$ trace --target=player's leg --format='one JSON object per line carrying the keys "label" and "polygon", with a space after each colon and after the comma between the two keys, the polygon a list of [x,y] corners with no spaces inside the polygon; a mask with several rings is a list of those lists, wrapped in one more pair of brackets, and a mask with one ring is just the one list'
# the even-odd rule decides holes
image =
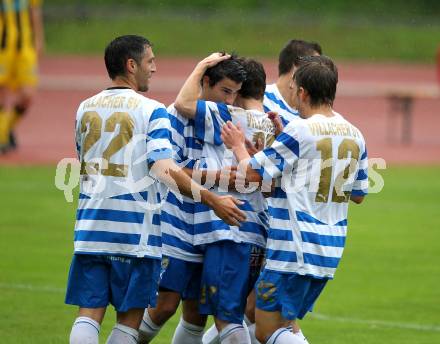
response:
{"label": "player's leg", "polygon": [[8,91],[8,83],[12,66],[12,57],[10,51],[4,49],[0,49],[0,150],[6,149],[9,143],[9,114],[7,110],[6,106]]}
{"label": "player's leg", "polygon": [[17,45],[18,33],[15,12],[11,6],[14,4],[11,2],[3,2],[3,14],[1,19],[0,54],[0,87],[2,90],[3,99],[1,99],[0,118],[0,152],[9,150],[9,131],[10,115],[6,107],[5,98],[6,91],[10,89],[13,78],[15,78],[15,72],[17,65]]}
{"label": "player's leg", "polygon": [[[207,319],[208,316],[199,314],[198,305],[198,298],[193,299],[185,299],[182,303],[182,316],[177,327],[173,336],[172,344],[181,344],[202,343],[203,334]],[[200,289],[200,282],[199,285],[198,289]]]}
{"label": "player's leg", "polygon": [[17,143],[16,142],[15,132],[17,125],[29,110],[36,92],[37,76],[37,58],[35,50],[32,48],[28,47],[21,50],[17,55],[17,59],[15,63],[16,68],[15,75],[12,86],[16,91],[15,101],[9,116],[9,143],[11,148],[15,148]]}
{"label": "player's leg", "polygon": [[70,344],[81,344],[85,343],[92,344],[99,344],[99,338],[100,326],[104,317],[106,309],[105,306],[101,308],[80,308],[71,330],[69,341]]}
{"label": "player's leg", "polygon": [[139,343],[149,343],[159,332],[161,328],[175,313],[178,307],[183,293],[192,277],[191,274],[191,263],[174,257],[164,256],[162,260],[162,270],[159,288],[158,301],[156,307],[145,310],[142,323],[139,329]]}
{"label": "player's leg", "polygon": [[256,312],[256,336],[258,340],[262,343],[268,343],[272,344],[276,343],[281,344],[287,343],[292,344],[303,344],[303,342],[301,341],[294,335],[289,326],[290,323],[289,320],[284,319],[280,312],[276,311],[266,311],[262,310],[257,307]]}
{"label": "player's leg", "polygon": [[25,115],[30,107],[35,94],[35,88],[30,86],[26,86],[17,90],[16,97],[15,101],[10,113],[9,126],[9,143],[12,149],[16,148],[17,144],[15,130],[16,132],[17,125]]}
{"label": "player's leg", "polygon": [[6,150],[6,149],[9,144],[9,124],[8,113],[6,108],[6,104],[7,88],[2,85],[0,85],[0,153]]}
{"label": "player's leg", "polygon": [[295,274],[287,274],[264,269],[257,283],[256,290],[256,336],[259,341],[263,343],[292,343],[305,344],[308,342],[299,330],[295,320],[303,318],[313,305],[322,291],[327,281],[326,279],[318,279],[308,276],[303,276]]}
{"label": "player's leg", "polygon": [[155,308],[157,299],[157,291],[162,262],[158,259],[140,258],[110,257],[112,268],[110,279],[111,297],[111,302],[117,311],[117,322],[109,336],[107,342],[108,344],[125,343],[137,343],[138,339],[138,331],[145,309],[150,306]]}
{"label": "player's leg", "polygon": [[259,343],[257,339],[256,338],[255,331],[256,327],[255,320],[255,311],[256,299],[255,292],[256,291],[252,290],[247,299],[245,315],[244,319],[246,324],[247,325],[252,344],[257,344]]}
{"label": "player's leg", "polygon": [[125,312],[117,312],[117,322],[113,328],[106,342],[108,344],[118,344],[122,343],[127,344],[134,344],[138,343],[138,329],[142,319],[142,316],[144,312],[144,308],[132,308]]}
{"label": "player's leg", "polygon": [[255,245],[253,245],[251,252],[250,264],[249,283],[249,288],[250,292],[247,298],[246,306],[245,315],[244,319],[248,329],[252,344],[257,344],[259,343],[255,335],[255,310],[256,302],[255,289],[255,285],[258,279],[263,265],[265,254],[265,248]]}
{"label": "player's leg", "polygon": [[200,312],[203,314],[210,314],[214,316],[216,326],[220,336],[220,343],[231,343],[237,341],[240,343],[250,343],[249,334],[243,325],[243,321],[246,299],[248,293],[249,273],[249,268],[251,245],[242,243],[240,244],[229,241],[222,241],[206,245],[202,278],[202,293],[200,299]]}
{"label": "player's leg", "polygon": [[155,337],[156,337],[162,327],[175,313],[181,300],[180,293],[160,287],[159,288],[157,303],[155,308],[148,308],[145,310],[141,324],[139,328],[139,343],[143,344],[148,343]]}
{"label": "player's leg", "polygon": [[106,307],[109,302],[109,290],[108,285],[109,267],[103,258],[90,255],[74,255],[70,268],[65,303],[80,306],[78,315],[73,324],[70,335],[70,344],[77,344],[88,343],[93,344],[98,344],[99,338],[100,325],[105,314]]}
{"label": "player's leg", "polygon": [[198,305],[200,296],[201,276],[202,276],[203,264],[195,262],[186,262],[185,265],[187,280],[185,287],[182,291],[181,294],[183,300],[182,305],[182,315],[178,325],[173,335],[172,344],[179,344],[202,343],[203,332],[208,317],[199,313]]}

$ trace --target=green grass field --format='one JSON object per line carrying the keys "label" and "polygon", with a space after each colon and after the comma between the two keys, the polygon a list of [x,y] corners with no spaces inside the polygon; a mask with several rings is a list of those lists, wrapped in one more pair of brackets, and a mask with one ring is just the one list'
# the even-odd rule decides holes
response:
{"label": "green grass field", "polygon": [[[369,196],[362,206],[351,205],[349,221],[349,236],[343,260],[334,280],[328,286],[315,307],[315,312],[301,323],[312,344],[365,344],[440,343],[440,335],[440,221],[438,196],[440,192],[440,167],[393,167],[384,172],[385,186],[381,193]],[[4,344],[35,343],[66,343],[76,309],[63,303],[68,269],[73,247],[73,229],[75,214],[75,203],[69,204],[64,199],[63,193],[54,187],[55,167],[24,168],[0,167],[0,234],[0,307],[1,311],[0,342]],[[178,318],[176,316],[163,330],[155,343],[169,344]],[[102,344],[114,321],[114,311],[109,309],[101,334]]]}
{"label": "green grass field", "polygon": [[116,11],[107,8],[104,13],[86,13],[84,18],[80,17],[60,15],[47,20],[45,24],[48,53],[59,54],[102,54],[105,47],[114,37],[125,34],[141,34],[149,38],[154,44],[154,50],[157,56],[204,56],[210,52],[224,50],[252,57],[277,56],[284,45],[291,39],[295,38],[320,42],[325,54],[339,60],[359,60],[372,62],[383,61],[396,61],[434,63],[439,43],[440,24],[438,20],[385,17],[370,13],[370,17],[354,16],[349,13],[336,14],[322,13],[306,13],[289,10],[276,12],[239,10],[235,11],[191,11],[186,9],[162,10],[142,6],[137,9],[121,7]]}

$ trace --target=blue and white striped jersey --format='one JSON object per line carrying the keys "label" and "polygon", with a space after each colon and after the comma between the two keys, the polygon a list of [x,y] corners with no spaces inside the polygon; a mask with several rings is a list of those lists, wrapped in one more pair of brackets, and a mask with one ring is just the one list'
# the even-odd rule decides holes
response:
{"label": "blue and white striped jersey", "polygon": [[[229,121],[239,125],[245,132],[246,137],[255,143],[259,138],[265,147],[269,146],[274,139],[274,125],[264,112],[253,110],[246,110],[221,103],[217,103],[199,100],[197,104],[197,110],[195,120],[196,136],[203,141],[203,148],[204,168],[211,170],[219,170],[229,166],[236,166],[237,162],[231,151],[227,149],[220,137],[222,125]],[[198,245],[223,240],[252,243],[264,247],[266,242],[268,220],[267,215],[267,203],[259,190],[245,193],[227,192],[227,183],[222,187],[214,187],[213,191],[219,194],[229,194],[245,202],[239,207],[246,213],[247,219],[240,227],[228,225],[215,215],[214,211],[202,204],[196,202],[196,210],[194,218],[194,243]]]}
{"label": "blue and white striped jersey", "polygon": [[170,123],[167,111],[163,105],[126,88],[113,88],[104,91],[82,102],[77,112],[76,123],[76,142],[81,164],[80,195],[76,219],[74,239],[75,253],[96,254],[113,254],[140,257],[161,258],[160,208],[161,203],[166,194],[166,187],[149,176],[149,165],[159,159],[172,159],[172,149],[170,141]]}
{"label": "blue and white striped jersey", "polygon": [[267,243],[266,269],[287,273],[295,273],[322,278],[333,278],[335,270],[341,258],[346,239],[348,203],[350,195],[366,195],[368,186],[368,168],[367,153],[364,139],[360,131],[340,116],[327,117],[317,114],[307,119],[299,118],[290,122],[276,139],[272,146],[256,154],[250,161],[251,166],[265,179],[276,178],[278,187],[272,196],[269,209],[270,217],[270,226]]}
{"label": "blue and white striped jersey", "polygon": [[[170,191],[164,204],[161,210],[161,226],[162,232],[163,254],[186,261],[199,262],[203,261],[203,254],[198,247],[193,246],[194,237],[194,201],[190,198]],[[202,153],[202,143],[195,136],[194,120],[185,117],[179,114],[172,104],[167,109],[169,114],[171,125],[171,141],[174,152],[174,158],[179,166],[184,167],[192,168],[197,165]]]}
{"label": "blue and white striped jersey", "polygon": [[271,84],[266,86],[264,97],[264,108],[266,112],[272,111],[277,112],[280,116],[284,126],[285,126],[292,120],[298,118],[299,112],[295,109],[290,107],[281,94],[278,89],[277,84]]}

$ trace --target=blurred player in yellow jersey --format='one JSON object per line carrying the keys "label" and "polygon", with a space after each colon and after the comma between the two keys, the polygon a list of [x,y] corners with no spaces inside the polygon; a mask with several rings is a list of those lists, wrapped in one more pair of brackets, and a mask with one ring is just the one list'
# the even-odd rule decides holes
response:
{"label": "blurred player in yellow jersey", "polygon": [[[0,12],[0,154],[16,147],[14,132],[17,122],[27,111],[31,103],[34,94],[37,81],[37,57],[41,53],[44,44],[41,5],[42,0],[0,0],[1,7]],[[12,95],[11,102],[7,101],[8,95]]]}

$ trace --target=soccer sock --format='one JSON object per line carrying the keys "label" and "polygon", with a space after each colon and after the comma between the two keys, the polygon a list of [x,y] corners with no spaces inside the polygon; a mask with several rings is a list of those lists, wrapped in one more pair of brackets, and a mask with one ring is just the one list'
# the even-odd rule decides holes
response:
{"label": "soccer sock", "polygon": [[197,344],[201,344],[202,340],[204,327],[191,324],[187,322],[181,317],[179,323],[176,329],[172,340],[172,344],[190,344],[194,343]]}
{"label": "soccer sock", "polygon": [[220,344],[249,344],[251,343],[248,330],[242,325],[238,324],[229,324],[225,327],[224,327],[220,333]]}
{"label": "soccer sock", "polygon": [[218,344],[219,342],[219,333],[214,323],[204,334],[202,339],[202,343],[205,344]]}
{"label": "soccer sock", "polygon": [[287,328],[281,328],[277,330],[269,337],[269,338],[266,343],[267,344],[304,344],[303,340],[291,332],[291,330]]}
{"label": "soccer sock", "polygon": [[127,326],[117,323],[113,328],[107,340],[106,344],[122,344],[120,343],[129,344],[137,344],[138,340],[138,332],[137,330]]}
{"label": "soccer sock", "polygon": [[246,315],[244,317],[244,321],[247,326],[248,331],[250,336],[251,342],[251,344],[260,344],[260,342],[256,339],[255,332],[256,325],[249,320]]}
{"label": "soccer sock", "polygon": [[159,326],[154,323],[151,318],[149,314],[148,309],[146,309],[139,329],[139,337],[138,342],[139,344],[143,344],[150,343],[150,342],[159,332],[162,326]]}
{"label": "soccer sock", "polygon": [[92,319],[87,317],[77,317],[73,325],[71,330],[69,344],[99,344],[99,335],[100,327],[99,323]]}

